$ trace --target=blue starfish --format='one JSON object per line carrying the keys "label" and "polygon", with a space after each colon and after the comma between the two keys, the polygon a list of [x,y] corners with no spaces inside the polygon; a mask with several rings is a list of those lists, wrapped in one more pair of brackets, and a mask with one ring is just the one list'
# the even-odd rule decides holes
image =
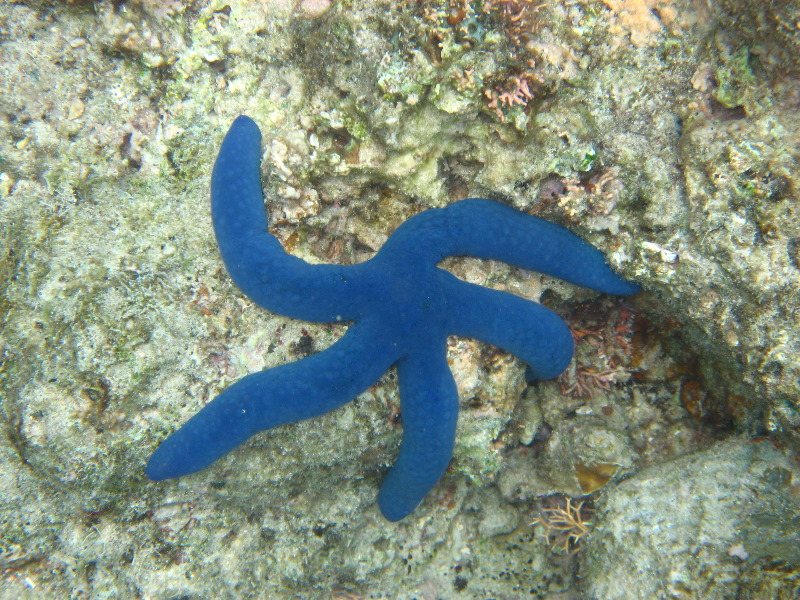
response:
{"label": "blue starfish", "polygon": [[211,185],[212,219],[222,258],[235,284],[259,306],[293,318],[318,322],[353,321],[345,335],[328,349],[298,361],[248,375],[225,390],[162,443],[149,460],[145,471],[151,480],[174,478],[202,470],[258,432],[327,413],[363,392],[394,364],[398,372],[404,435],[398,458],[383,482],[377,500],[385,518],[393,522],[410,514],[441,477],[452,457],[458,411],[458,393],[446,359],[446,338],[450,334],[483,340],[522,358],[534,378],[556,378],[570,363],[574,343],[567,325],[551,310],[517,296],[467,283],[436,266],[446,256],[465,255],[497,260],[558,277],[575,284],[612,294],[633,294],[640,288],[613,273],[600,252],[562,227],[486,199],[468,199],[417,214],[397,228],[374,258],[352,266],[312,265],[285,253],[278,239],[269,233],[260,180],[261,132],[247,116],[239,116],[226,134],[213,170]]}

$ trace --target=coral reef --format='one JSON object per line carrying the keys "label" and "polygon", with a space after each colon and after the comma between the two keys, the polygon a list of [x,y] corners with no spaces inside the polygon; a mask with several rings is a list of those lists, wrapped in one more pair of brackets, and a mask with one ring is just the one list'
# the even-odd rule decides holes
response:
{"label": "coral reef", "polygon": [[[374,599],[567,597],[581,593],[579,572],[597,593],[610,589],[602,571],[619,573],[635,563],[614,562],[615,530],[652,532],[654,525],[625,490],[716,490],[703,473],[703,466],[741,468],[766,491],[762,501],[732,483],[736,497],[771,514],[794,505],[798,473],[788,466],[800,447],[800,301],[792,289],[800,274],[797,204],[800,170],[797,61],[796,2],[707,2],[700,0],[514,0],[302,1],[289,0],[85,1],[0,3],[0,245],[0,385],[4,393],[0,407],[0,598],[168,598],[210,595],[217,597],[324,598],[356,593]],[[321,351],[343,335],[347,325],[308,325],[259,311],[228,282],[216,251],[208,211],[208,180],[215,151],[230,121],[247,112],[265,127],[264,177],[281,243],[307,262],[357,263],[372,256],[396,227],[415,213],[470,196],[488,197],[564,225],[607,252],[609,263],[647,290],[633,304],[594,296],[553,280],[497,264],[452,257],[441,265],[465,280],[539,300],[569,320],[577,340],[575,361],[562,380],[526,385],[521,363],[494,348],[459,337],[448,340],[448,357],[462,400],[453,465],[410,522],[387,528],[371,503],[402,436],[392,372],[349,405],[312,423],[282,427],[246,445],[205,475],[158,488],[144,479],[143,466],[154,445],[238,377]],[[711,572],[732,576],[751,598],[780,598],[797,574],[797,556],[720,534],[700,550]],[[541,497],[557,495],[599,507],[576,554],[556,556],[532,523]],[[669,558],[679,574],[692,573],[684,558],[694,547],[682,527],[698,524],[679,512]],[[647,580],[657,596],[678,585],[686,597],[702,597],[691,588],[663,578]],[[719,522],[749,527],[741,507],[725,503]]]}
{"label": "coral reef", "polygon": [[798,39],[798,23],[800,23],[800,3],[796,0],[770,0],[766,1],[748,0],[719,0],[714,2],[715,16],[726,30],[740,36],[750,46],[755,48],[759,57],[769,69],[779,73],[788,70],[793,71],[795,75],[800,71],[800,39]]}

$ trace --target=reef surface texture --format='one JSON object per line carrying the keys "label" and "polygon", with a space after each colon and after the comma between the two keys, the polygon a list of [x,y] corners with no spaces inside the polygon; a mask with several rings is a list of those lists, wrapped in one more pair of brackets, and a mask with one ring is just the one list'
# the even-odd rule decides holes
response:
{"label": "reef surface texture", "polygon": [[[800,579],[796,566],[800,560],[800,549],[796,542],[800,512],[800,497],[789,488],[800,475],[798,465],[768,441],[754,441],[734,438],[714,445],[700,452],[643,470],[630,479],[610,487],[598,507],[597,520],[602,524],[595,528],[586,546],[586,588],[588,597],[630,599],[668,595],[707,598],[711,600],[737,597],[789,599],[796,595]],[[787,560],[774,562],[775,553],[783,555]]]}
{"label": "reef surface texture", "polygon": [[[800,221],[797,217],[800,165],[797,0],[750,2],[675,0],[435,1],[271,0],[0,2],[0,324],[0,599],[77,598],[463,599],[685,597],[795,598],[799,558],[784,538],[797,524],[800,373]],[[400,402],[392,369],[353,401],[327,415],[260,434],[202,474],[154,485],[141,468],[161,440],[241,377],[325,351],[345,334],[346,324],[312,324],[261,311],[233,285],[219,257],[208,210],[210,168],[228,125],[241,113],[253,116],[264,129],[263,180],[273,233],[286,251],[310,263],[359,264],[375,256],[392,232],[414,215],[469,197],[485,197],[565,227],[605,253],[609,266],[645,289],[631,300],[604,296],[498,262],[449,257],[439,265],[465,281],[541,302],[566,320],[576,341],[574,359],[558,380],[526,384],[523,362],[497,348],[466,338],[447,337],[447,358],[461,401],[452,463],[432,493],[402,522],[387,526],[373,500],[401,444]],[[663,570],[646,568],[653,548],[668,548]],[[696,495],[709,497],[704,518],[694,510]],[[668,496],[681,509],[663,516]]]}

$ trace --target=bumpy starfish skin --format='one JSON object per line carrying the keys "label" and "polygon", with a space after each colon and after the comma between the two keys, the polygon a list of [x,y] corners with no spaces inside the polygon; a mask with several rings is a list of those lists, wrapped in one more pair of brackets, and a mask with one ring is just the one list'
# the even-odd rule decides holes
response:
{"label": "bumpy starfish skin", "polygon": [[452,456],[458,410],[458,392],[446,360],[446,337],[451,334],[480,339],[522,358],[535,378],[556,378],[568,365],[574,349],[569,328],[555,313],[542,306],[513,295],[463,282],[435,265],[447,256],[465,255],[498,260],[558,277],[578,285],[613,294],[633,294],[639,287],[614,274],[599,251],[561,227],[490,200],[469,199],[419,213],[401,225],[372,259],[354,266],[312,265],[285,253],[278,239],[269,233],[260,180],[261,134],[256,124],[244,115],[235,120],[224,139],[212,173],[212,219],[222,258],[235,284],[260,307],[294,318],[317,322],[353,321],[345,335],[328,349],[307,358],[246,376],[219,395],[159,446],[145,468],[150,480],[175,478],[204,469],[259,431],[320,415],[341,406],[369,387],[391,366],[397,366],[403,423],[403,438],[399,456],[382,484],[377,501],[385,518],[395,522],[412,512],[443,474]]}

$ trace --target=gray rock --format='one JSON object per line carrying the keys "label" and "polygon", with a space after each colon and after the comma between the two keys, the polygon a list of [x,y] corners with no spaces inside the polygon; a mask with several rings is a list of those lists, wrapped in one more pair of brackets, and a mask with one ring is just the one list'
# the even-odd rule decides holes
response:
{"label": "gray rock", "polygon": [[[771,442],[731,439],[707,449],[643,471],[607,490],[597,508],[596,527],[587,541],[582,579],[588,598],[600,600],[634,600],[671,597],[710,600],[744,597],[753,599],[796,598],[800,588],[800,469],[794,460]],[[751,589],[749,595],[737,596],[737,590]]]}

